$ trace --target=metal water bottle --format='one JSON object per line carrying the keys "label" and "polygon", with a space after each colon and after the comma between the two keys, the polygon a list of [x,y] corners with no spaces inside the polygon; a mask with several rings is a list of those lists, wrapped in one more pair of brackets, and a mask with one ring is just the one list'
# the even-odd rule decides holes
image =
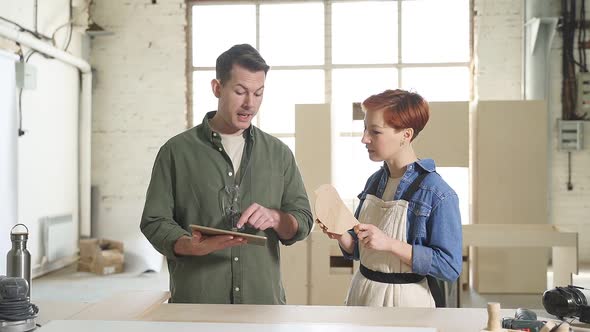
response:
{"label": "metal water bottle", "polygon": [[[29,233],[28,228],[23,224],[16,224],[11,230],[10,234],[12,245],[12,249],[7,254],[7,277],[20,277],[27,281],[28,287],[27,297],[30,298],[31,288],[31,257],[29,252],[26,247]],[[16,226],[23,226],[26,231],[19,230],[15,231]]]}

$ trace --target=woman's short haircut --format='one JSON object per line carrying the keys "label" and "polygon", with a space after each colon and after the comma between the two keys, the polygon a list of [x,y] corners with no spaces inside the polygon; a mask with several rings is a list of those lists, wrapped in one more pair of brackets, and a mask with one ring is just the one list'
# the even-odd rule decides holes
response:
{"label": "woman's short haircut", "polygon": [[249,44],[239,44],[233,46],[218,57],[216,61],[216,79],[218,79],[222,85],[231,79],[231,71],[234,64],[236,64],[244,68],[253,72],[264,71],[265,75],[270,68],[257,50]]}
{"label": "woman's short haircut", "polygon": [[384,110],[384,121],[390,126],[398,130],[408,128],[412,128],[414,132],[412,140],[422,131],[429,119],[429,106],[426,100],[417,93],[405,91],[400,89],[394,90],[387,90],[381,93],[369,97],[362,103],[362,107],[365,112]]}

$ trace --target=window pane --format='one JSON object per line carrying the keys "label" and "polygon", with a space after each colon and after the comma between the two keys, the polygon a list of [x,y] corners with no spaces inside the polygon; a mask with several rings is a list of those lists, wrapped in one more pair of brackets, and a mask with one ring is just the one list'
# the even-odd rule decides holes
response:
{"label": "window pane", "polygon": [[215,78],[215,71],[195,71],[193,74],[193,125],[199,125],[206,113],[217,109],[217,99],[213,94],[210,83],[213,78]]}
{"label": "window pane", "polygon": [[260,50],[267,63],[272,66],[283,65],[319,65],[324,63],[324,16],[323,3],[284,4],[264,4],[260,6]]}
{"label": "window pane", "polygon": [[256,9],[255,5],[196,5],[192,7],[192,26],[193,66],[208,67],[215,67],[216,58],[223,52],[236,44],[248,43],[254,46],[256,45]]}
{"label": "window pane", "polygon": [[459,206],[462,224],[470,224],[469,205],[469,168],[465,167],[437,167],[436,170],[441,176],[453,189],[457,193],[459,200]]}
{"label": "window pane", "polygon": [[265,84],[264,99],[258,116],[259,120],[260,128],[269,133],[295,133],[295,104],[304,104],[325,103],[324,88],[324,70],[269,70]]}
{"label": "window pane", "polygon": [[337,132],[349,132],[356,131],[358,132],[363,130],[363,121],[352,121],[352,102],[361,102],[371,95],[382,92],[388,89],[397,89],[397,70],[393,68],[368,68],[366,69],[335,69],[332,73],[332,114]]}
{"label": "window pane", "polygon": [[470,86],[469,83],[469,68],[465,67],[440,67],[436,68],[411,68],[403,69],[402,74],[402,87],[405,89],[415,91],[429,101],[464,101],[469,99]]}
{"label": "window pane", "polygon": [[332,62],[336,64],[342,64],[359,63],[364,64],[375,63],[379,64],[386,63],[397,63],[397,46],[398,42],[397,31],[397,2],[370,1],[368,2],[336,3],[332,4]]}
{"label": "window pane", "polygon": [[338,137],[333,147],[335,151],[335,159],[333,163],[333,175],[334,185],[343,200],[350,206],[352,201],[362,190],[369,176],[380,168],[383,162],[374,162],[369,159],[367,151],[360,137]]}
{"label": "window pane", "polygon": [[406,63],[412,63],[469,62],[469,5],[468,0],[416,0],[416,1],[402,1],[402,61]]}

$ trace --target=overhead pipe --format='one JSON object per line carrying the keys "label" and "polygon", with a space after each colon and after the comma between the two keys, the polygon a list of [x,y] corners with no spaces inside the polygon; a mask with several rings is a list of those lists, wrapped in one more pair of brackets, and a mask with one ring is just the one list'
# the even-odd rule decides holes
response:
{"label": "overhead pipe", "polygon": [[91,236],[90,231],[91,227],[90,220],[91,180],[91,116],[92,73],[90,64],[82,59],[55,47],[47,42],[35,38],[29,34],[9,27],[0,25],[0,36],[19,43],[36,51],[52,57],[58,60],[75,67],[81,72],[81,86],[79,112],[78,143],[79,160],[78,161],[79,192],[78,199],[80,234],[82,236]]}

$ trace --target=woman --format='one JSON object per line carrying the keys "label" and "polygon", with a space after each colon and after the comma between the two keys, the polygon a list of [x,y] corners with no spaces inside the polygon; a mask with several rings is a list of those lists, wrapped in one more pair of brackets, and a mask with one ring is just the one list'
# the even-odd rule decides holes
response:
{"label": "woman", "polygon": [[343,235],[326,232],[330,238],[337,239],[345,257],[352,259],[360,259],[361,265],[352,280],[346,301],[346,305],[412,307],[435,307],[433,295],[435,282],[429,282],[428,278],[455,281],[460,274],[462,266],[462,230],[457,195],[435,170],[435,162],[430,159],[418,159],[411,143],[424,127],[429,119],[429,105],[419,94],[397,89],[385,91],[367,98],[362,104],[365,115],[365,128],[362,140],[372,161],[384,161],[384,166],[369,178],[363,191],[359,196],[360,204],[355,214],[360,223]]}

